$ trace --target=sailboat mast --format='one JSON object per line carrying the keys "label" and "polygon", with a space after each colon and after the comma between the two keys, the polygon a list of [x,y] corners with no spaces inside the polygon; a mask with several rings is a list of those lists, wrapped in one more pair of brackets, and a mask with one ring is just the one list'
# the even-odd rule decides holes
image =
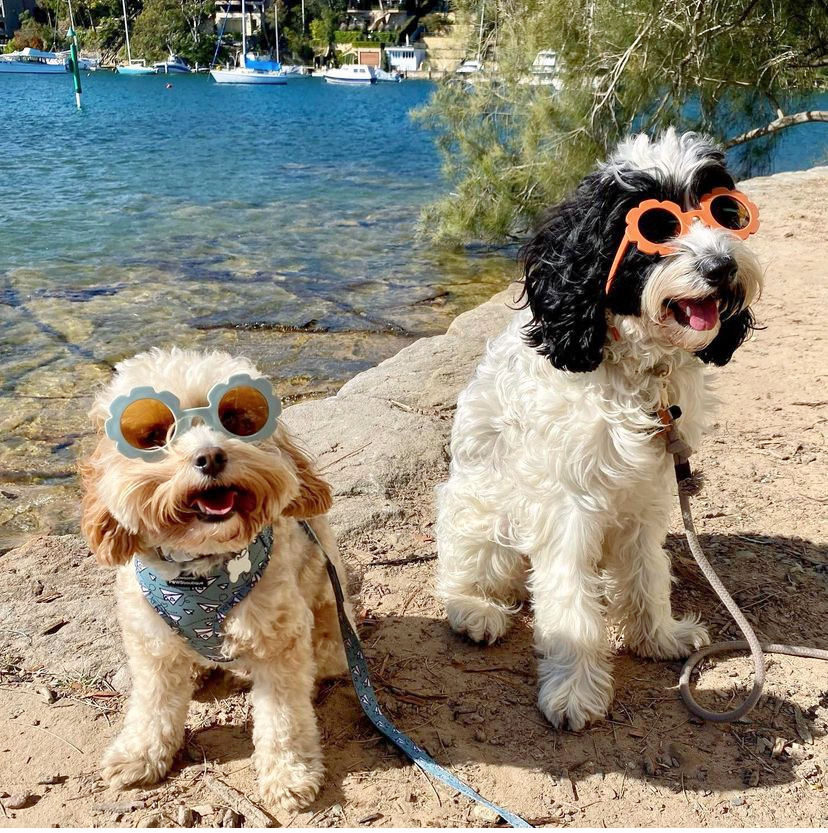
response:
{"label": "sailboat mast", "polygon": [[123,8],[125,28],[126,44],[128,63],[131,63],[131,54],[129,37],[128,26],[127,13],[126,0],[122,0],[122,4]]}
{"label": "sailboat mast", "polygon": [[275,30],[276,52],[276,60],[278,64],[280,62],[279,51],[279,40],[278,17],[277,6],[278,0],[273,0],[274,6],[274,24]]}
{"label": "sailboat mast", "polygon": [[246,55],[247,51],[246,42],[246,11],[245,0],[241,0],[242,16],[242,58],[241,65],[242,67],[246,66]]}

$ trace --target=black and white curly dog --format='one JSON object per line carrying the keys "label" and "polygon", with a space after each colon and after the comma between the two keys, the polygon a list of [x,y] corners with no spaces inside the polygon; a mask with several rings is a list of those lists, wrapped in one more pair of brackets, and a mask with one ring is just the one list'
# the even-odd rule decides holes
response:
{"label": "black and white curly dog", "polygon": [[453,628],[477,641],[497,641],[528,592],[532,599],[539,666],[539,707],[551,723],[577,729],[606,714],[613,696],[610,649],[603,615],[616,625],[628,648],[645,657],[677,658],[708,642],[708,633],[694,614],[675,619],[670,608],[670,561],[663,547],[674,493],[672,466],[655,412],[666,401],[680,406],[679,431],[690,446],[697,449],[712,405],[705,364],[725,365],[754,327],[750,305],[759,297],[763,274],[744,240],[758,228],[757,207],[736,189],[721,151],[705,137],[668,131],[655,141],[642,134],[623,141],[609,161],[585,178],[569,201],[554,209],[522,253],[527,304],[488,348],[474,378],[460,398],[452,434],[450,479],[438,491],[438,589]]}

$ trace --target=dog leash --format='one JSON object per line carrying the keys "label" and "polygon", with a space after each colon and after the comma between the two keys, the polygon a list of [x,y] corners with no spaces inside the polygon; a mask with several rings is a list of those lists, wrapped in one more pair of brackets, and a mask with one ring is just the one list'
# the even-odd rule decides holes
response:
{"label": "dog leash", "polygon": [[[764,652],[828,660],[828,650],[777,643],[760,643],[753,629],[728,592],[703,552],[695,528],[690,506],[690,497],[698,493],[701,483],[700,478],[694,477],[689,462],[691,449],[682,441],[674,422],[682,414],[678,406],[668,406],[662,401],[662,407],[657,413],[663,427],[668,453],[672,454],[684,527],[689,547],[700,569],[745,636],[745,640],[716,643],[698,650],[688,658],[680,673],[679,690],[687,709],[697,717],[712,722],[734,722],[750,712],[761,697],[765,674]],[[750,649],[755,671],[753,688],[743,703],[734,709],[722,713],[710,711],[697,703],[690,690],[690,677],[700,661],[709,655],[745,649]]]}
{"label": "dog leash", "polygon": [[304,520],[299,522],[304,531],[325,557],[327,570],[335,596],[339,623],[353,685],[357,698],[364,713],[376,728],[381,733],[423,771],[448,784],[451,788],[495,812],[511,826],[517,828],[531,828],[530,824],[519,816],[490,802],[439,764],[410,738],[399,730],[383,713],[376,698],[369,674],[368,665],[360,642],[346,615],[344,607],[344,595],[335,567],[311,526]]}

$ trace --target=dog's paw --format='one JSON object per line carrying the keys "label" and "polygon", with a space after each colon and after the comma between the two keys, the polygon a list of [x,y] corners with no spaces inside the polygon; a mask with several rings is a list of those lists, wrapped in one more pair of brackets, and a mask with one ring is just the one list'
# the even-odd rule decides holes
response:
{"label": "dog's paw", "polygon": [[324,780],[324,768],[321,762],[312,760],[304,760],[291,756],[269,758],[266,762],[261,757],[257,763],[259,772],[258,781],[260,792],[265,802],[273,806],[277,806],[287,811],[295,811],[306,808],[315,799]]}
{"label": "dog's paw", "polygon": [[172,756],[162,759],[152,756],[147,749],[135,749],[124,746],[116,742],[105,754],[101,764],[101,775],[105,782],[114,789],[122,789],[138,785],[148,785],[156,783],[162,779],[168,771]]}
{"label": "dog's paw", "polygon": [[640,656],[655,659],[678,659],[687,657],[696,650],[710,643],[710,638],[707,630],[699,621],[698,617],[692,615],[676,620],[671,618],[648,629],[637,629],[634,625],[627,630],[625,638],[630,648]]}
{"label": "dog's paw", "polygon": [[586,724],[604,717],[609,710],[613,696],[613,682],[608,664],[602,660],[588,662],[582,661],[574,666],[570,663],[562,664],[552,657],[545,657],[539,660],[538,672],[540,686],[537,705],[549,722],[558,729],[566,725],[574,731],[582,729]]}
{"label": "dog's paw", "polygon": [[452,599],[446,603],[447,616],[452,629],[476,642],[486,642],[491,645],[507,631],[511,623],[511,615],[515,609],[491,600],[468,596]]}

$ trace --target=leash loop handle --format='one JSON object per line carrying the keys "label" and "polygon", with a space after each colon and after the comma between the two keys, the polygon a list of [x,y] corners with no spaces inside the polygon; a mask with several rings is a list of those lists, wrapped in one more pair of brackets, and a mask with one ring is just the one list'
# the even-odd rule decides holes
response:
{"label": "leash loop handle", "polygon": [[[694,480],[689,462],[690,449],[686,446],[676,447],[677,443],[683,444],[674,424],[672,409],[664,407],[657,413],[663,424],[669,452],[672,446],[677,453],[673,453],[674,465],[684,528],[689,548],[699,568],[744,635],[746,640],[716,643],[698,650],[689,657],[682,669],[679,681],[679,692],[686,706],[691,713],[705,721],[721,723],[736,721],[748,714],[755,706],[761,697],[765,678],[765,662],[764,653],[776,653],[828,661],[828,650],[774,643],[760,643],[752,627],[731,596],[703,552],[695,528],[690,506],[690,496],[693,492]],[[714,712],[699,705],[691,693],[690,682],[691,676],[697,665],[708,655],[749,649],[754,666],[754,678],[752,690],[742,704],[725,712]]]}

